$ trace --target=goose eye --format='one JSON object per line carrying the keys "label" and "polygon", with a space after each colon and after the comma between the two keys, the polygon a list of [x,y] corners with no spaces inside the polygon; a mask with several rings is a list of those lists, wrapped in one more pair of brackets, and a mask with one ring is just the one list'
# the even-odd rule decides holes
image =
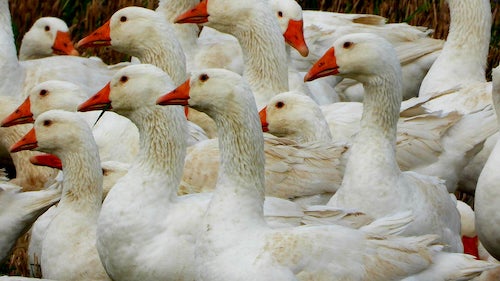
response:
{"label": "goose eye", "polygon": [[284,107],[285,103],[284,105],[284,102],[280,101],[276,103],[275,106],[276,108],[280,108]]}
{"label": "goose eye", "polygon": [[50,31],[50,26],[46,26],[44,27],[45,31]]}
{"label": "goose eye", "polygon": [[52,122],[51,120],[44,120],[43,125],[44,126],[48,127],[49,126],[53,123]]}
{"label": "goose eye", "polygon": [[48,91],[44,89],[40,91],[39,95],[42,96],[46,96],[48,93]]}
{"label": "goose eye", "polygon": [[199,80],[203,82],[207,81],[209,78],[210,77],[206,74],[202,74],[199,76]]}
{"label": "goose eye", "polygon": [[120,82],[124,83],[128,81],[128,77],[127,76],[123,76],[120,78]]}
{"label": "goose eye", "polygon": [[353,43],[349,41],[348,41],[344,43],[343,46],[344,49],[347,49],[352,47]]}
{"label": "goose eye", "polygon": [[127,17],[126,16],[122,16],[120,19],[121,22],[123,22],[127,21]]}
{"label": "goose eye", "polygon": [[282,11],[278,11],[278,17],[283,17],[283,12]]}

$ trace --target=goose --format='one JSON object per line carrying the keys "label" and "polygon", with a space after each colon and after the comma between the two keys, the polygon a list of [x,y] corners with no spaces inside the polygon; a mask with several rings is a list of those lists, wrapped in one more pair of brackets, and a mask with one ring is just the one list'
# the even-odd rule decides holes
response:
{"label": "goose", "polygon": [[[30,272],[30,276],[38,276],[41,272],[40,258],[41,258],[43,240],[46,234],[49,224],[58,213],[57,206],[53,206],[45,212],[33,223],[29,239],[28,254],[28,263]],[[119,178],[120,178],[129,170],[129,165],[121,162],[113,161],[101,162],[101,166],[103,175],[103,200]],[[30,162],[35,165],[42,165],[62,170],[62,164],[60,159],[56,156],[52,154],[43,154],[30,157]],[[56,178],[56,183],[62,183],[63,179],[63,174],[61,171]]]}
{"label": "goose", "polygon": [[[218,126],[221,155],[221,168],[216,190],[208,207],[196,240],[196,280],[305,280],[309,279],[322,280],[399,280],[417,273],[423,275],[427,267],[442,268],[437,264],[446,261],[440,255],[461,259],[466,263],[486,263],[461,254],[439,252],[438,248],[429,241],[436,236],[405,237],[376,235],[336,225],[320,226],[305,226],[272,230],[266,223],[263,214],[264,192],[264,142],[256,106],[250,85],[239,75],[224,69],[208,69],[193,72],[186,83],[156,100],[159,105],[187,105],[202,110],[214,119]],[[413,279],[420,280],[433,276],[433,280],[446,280],[444,276],[434,271],[434,275]],[[486,262],[489,267],[477,268],[475,275],[493,266]],[[449,273],[457,274],[456,268]]]}
{"label": "goose", "polygon": [[[35,220],[60,199],[61,191],[55,187],[34,191],[21,192],[22,188],[11,183],[3,182],[0,185],[0,205],[2,206],[0,210],[0,223],[3,227],[0,231],[0,262],[4,264],[12,249],[17,239],[28,230]],[[4,175],[2,181],[8,180]]]}
{"label": "goose", "polygon": [[108,69],[107,65],[91,59],[74,56],[54,56],[46,58],[34,60],[19,61],[16,54],[10,14],[7,0],[0,0],[0,41],[3,52],[0,58],[0,63],[2,71],[2,81],[0,91],[3,96],[9,96],[20,97],[20,101],[25,98],[32,87],[41,82],[51,79],[63,80],[75,83],[82,87],[87,92],[93,92],[101,88],[109,79],[115,71]]}
{"label": "goose", "polygon": [[[243,67],[242,52],[238,42],[233,36],[218,31],[208,27],[199,28],[196,24],[173,24],[175,34],[179,41],[185,54],[187,67],[188,70],[210,67],[215,67],[226,68],[239,73],[243,73]],[[196,5],[200,1],[194,0],[187,1],[171,0],[160,0],[158,7],[155,11],[164,16],[168,22],[173,23],[175,19],[180,13],[185,11]]]}
{"label": "goose", "polygon": [[42,246],[41,266],[44,277],[51,279],[66,280],[111,280],[106,273],[100,261],[95,244],[97,221],[102,199],[102,173],[96,144],[92,136],[90,128],[82,118],[74,113],[60,110],[52,110],[43,113],[36,119],[33,128],[18,142],[11,147],[12,152],[30,149],[35,149],[54,154],[61,160],[64,170],[63,189],[61,199],[57,207],[57,214],[48,227]]}
{"label": "goose", "polygon": [[[186,59],[180,44],[174,35],[173,27],[160,14],[148,9],[139,7],[127,7],[116,11],[108,21],[89,35],[78,42],[78,47],[91,47],[110,46],[115,50],[136,57],[143,63],[154,64],[171,76],[176,85],[182,83],[186,77]],[[211,132],[216,131],[211,120],[202,115],[198,114],[194,111],[189,111],[189,120],[199,125],[210,136],[214,136]],[[196,129],[190,128],[190,132],[194,131],[198,137],[200,128],[195,127]],[[193,127],[190,121],[188,126]]]}
{"label": "goose", "polygon": [[[20,126],[6,127],[0,127],[0,148],[2,158],[11,158],[16,171],[15,178],[10,179],[10,183],[22,187],[23,191],[34,191],[43,189],[48,181],[56,176],[57,172],[56,170],[46,167],[35,166],[30,163],[29,158],[34,155],[40,154],[40,152],[32,151],[23,151],[16,153],[9,153],[8,148],[17,141],[30,129],[31,125],[18,125]],[[0,105],[0,116],[5,117],[13,111],[18,104],[18,98],[10,96],[3,96]]]}
{"label": "goose", "polygon": [[[242,48],[245,67],[243,75],[249,82],[252,87],[252,91],[256,98],[256,102],[259,109],[263,108],[271,97],[278,93],[289,91],[287,60],[285,45],[280,27],[271,7],[267,1],[239,1],[229,4],[224,1],[213,0],[209,1],[203,0],[198,5],[175,18],[175,23],[197,23],[209,26],[221,32],[227,33],[236,37]],[[219,8],[227,4],[232,8]]]}
{"label": "goose", "polygon": [[[375,33],[387,39],[396,47],[403,71],[403,86],[404,100],[418,95],[419,86],[427,71],[439,54],[443,44],[443,40],[433,39],[428,36],[432,31],[424,28],[411,26],[405,23],[391,24],[386,24],[386,19],[377,15],[361,14],[347,14],[307,10],[303,11],[296,1],[288,0],[272,0],[273,6],[278,15],[278,19],[282,28],[284,23],[293,22],[304,19],[304,32],[305,40],[310,45],[311,53],[305,56],[299,56],[297,52],[292,52],[289,57],[289,68],[305,71],[325,52],[335,39],[345,34],[364,32]],[[336,98],[345,101],[362,101],[363,89],[359,82],[349,79],[343,80],[339,77],[329,77],[330,86],[338,86],[334,89],[327,88],[317,93],[318,89],[311,90],[315,100],[317,96],[324,95],[330,91],[329,95],[337,94]],[[291,90],[296,88],[289,86]],[[325,81],[323,79],[314,81]]]}
{"label": "goose", "polygon": [[[175,22],[182,23],[193,22],[211,26],[221,31],[230,33],[236,36],[243,48],[246,67],[244,76],[249,80],[259,108],[265,106],[269,99],[280,92],[286,91],[287,83],[285,67],[283,56],[287,53],[282,51],[282,42],[278,39],[277,30],[272,23],[272,15],[266,12],[269,8],[265,2],[260,2],[229,4],[221,0],[212,0],[208,2],[201,2],[194,8],[179,16]],[[428,135],[422,140],[422,120],[430,119],[435,132],[442,132],[450,126],[448,121],[439,121],[444,125],[437,126],[436,117],[430,117],[420,116],[415,124],[420,128],[409,127],[408,131],[417,132],[417,137],[404,135],[401,141],[407,148],[416,147],[425,149],[426,157],[430,161],[435,161],[435,151],[441,149],[435,142],[435,134]],[[450,192],[455,189],[456,175],[453,171],[460,170],[465,165],[467,160],[473,153],[467,154],[471,149],[484,140],[478,136],[470,143],[459,143],[461,146],[459,152],[453,155],[461,155],[458,164],[453,166],[452,172],[444,170],[446,176],[454,176],[448,181]],[[404,157],[419,155],[420,151],[411,149]],[[357,130],[354,128],[350,128],[344,136]],[[436,174],[438,173],[438,169],[429,169],[428,171]],[[357,122],[352,117],[346,122],[351,123]],[[261,47],[267,51],[261,51]],[[487,124],[490,128],[492,124]],[[443,159],[449,162],[449,159]]]}
{"label": "goose", "polygon": [[[445,185],[441,179],[412,172],[401,172],[395,158],[396,130],[402,98],[401,69],[394,49],[388,41],[376,35],[367,33],[358,33],[341,37],[311,69],[305,77],[306,81],[330,75],[339,75],[357,80],[363,83],[365,94],[363,101],[363,116],[361,120],[361,128],[352,144],[349,157],[341,186],[330,200],[327,205],[344,208],[355,208],[376,218],[404,210],[413,210],[415,220],[403,233],[407,235],[418,235],[431,233],[439,235],[440,241],[446,244],[446,251],[462,252],[463,248],[460,238],[460,218],[455,202],[451,199]],[[360,196],[360,194],[377,194],[373,197]]]}
{"label": "goose", "polygon": [[68,55],[79,56],[78,52],[74,47],[70,37],[68,26],[63,20],[55,17],[44,17],[37,19],[30,29],[23,37],[19,51],[19,60],[25,60],[42,58],[54,55]]}
{"label": "goose", "polygon": [[[443,112],[456,111],[467,113],[476,111],[484,106],[492,104],[492,82],[486,82],[485,74],[489,47],[492,18],[490,2],[485,0],[470,0],[464,1],[448,0],[450,12],[450,27],[448,37],[442,53],[423,80],[418,99],[425,100],[434,96],[435,91],[440,91],[452,88],[459,88],[446,95],[433,99],[423,105],[427,110],[432,111],[438,110]],[[463,171],[459,184],[459,190],[474,193],[478,178],[498,137],[498,133],[487,140],[484,147],[470,162]]]}
{"label": "goose", "polygon": [[466,85],[486,82],[486,76],[485,72],[490,40],[492,18],[490,2],[486,0],[447,0],[450,12],[450,23],[449,32],[444,46],[441,53],[429,70],[420,87],[419,96],[425,97],[431,95],[436,92],[444,91],[459,85]]}
{"label": "goose", "polygon": [[[10,99],[9,105],[14,106],[4,114],[8,114],[16,106],[20,104],[34,86],[41,82],[53,79],[69,81],[81,86],[87,92],[94,92],[101,88],[109,79],[116,70],[108,69],[108,66],[100,62],[90,59],[73,56],[55,56],[34,60],[18,61],[17,54],[13,35],[11,18],[9,10],[8,0],[0,0],[0,46],[3,51],[0,57],[1,78],[0,92],[2,96],[2,101]],[[19,186],[37,189],[42,188],[48,175],[40,175],[40,178],[33,175],[27,175],[22,171],[16,171],[22,178],[22,182],[16,182]],[[8,130],[9,134],[16,134],[11,136],[6,134],[2,134],[2,151],[7,152],[11,144],[25,134],[30,128],[26,126]],[[28,163],[28,158],[22,157],[27,166],[33,166]],[[16,168],[25,169],[29,168],[16,165]],[[2,115],[0,118],[2,119],[7,115]],[[27,153],[21,152],[21,156]],[[7,98],[9,95],[13,99]],[[32,169],[41,169],[36,167]]]}
{"label": "goose", "polygon": [[[475,224],[477,233],[480,241],[489,253],[498,260],[500,259],[500,244],[497,239],[498,235],[498,228],[500,224],[500,218],[495,209],[495,205],[498,201],[497,196],[499,192],[498,183],[499,177],[496,168],[500,159],[500,145],[498,140],[484,166],[478,179],[474,197],[475,217]],[[498,116],[500,116],[500,67],[497,66],[492,72],[493,96],[494,106]]]}
{"label": "goose", "polygon": [[[157,67],[147,64],[140,64],[122,68],[103,90],[79,106],[79,111],[108,108],[127,117],[138,126],[140,134],[140,151],[126,175],[119,179],[104,201],[98,221],[97,234],[97,246],[102,262],[112,279],[121,280],[194,280],[194,240],[203,215],[211,197],[211,193],[202,193],[180,196],[176,194],[180,182],[186,146],[184,134],[187,129],[182,107],[158,107],[154,101],[162,94],[174,88],[174,83],[167,75]],[[269,198],[266,202],[267,213],[272,220],[280,217],[289,222],[295,220],[294,225],[298,225],[303,214],[301,207],[288,201]]]}
{"label": "goose", "polygon": [[[106,112],[102,115],[98,112],[87,112],[85,113],[79,113],[92,129],[93,135],[98,146],[101,161],[117,161],[126,163],[130,163],[135,157],[139,149],[139,134],[137,129],[134,124],[127,119],[113,112]],[[66,81],[52,80],[48,80],[37,85],[30,91],[29,95],[20,106],[2,121],[2,126],[10,126],[34,121],[41,113],[53,109],[59,109],[69,111],[76,112],[77,106],[88,98],[89,94],[85,93],[78,85]]]}

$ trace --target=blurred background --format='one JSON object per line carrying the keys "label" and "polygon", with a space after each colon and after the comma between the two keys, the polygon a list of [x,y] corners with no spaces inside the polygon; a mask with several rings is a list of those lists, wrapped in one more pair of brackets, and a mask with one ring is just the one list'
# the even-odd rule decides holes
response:
{"label": "blurred background", "polygon": [[[22,36],[40,16],[52,16],[59,17],[67,23],[72,34],[72,38],[77,41],[85,36],[109,19],[112,14],[120,8],[133,5],[154,9],[158,6],[158,0],[116,0],[112,1],[92,0],[59,0],[51,1],[29,0],[11,0],[10,5],[17,47],[19,46]],[[363,13],[376,14],[387,18],[389,23],[406,22],[410,24],[428,27],[435,30],[433,36],[436,38],[445,39],[448,31],[449,15],[446,0],[297,0],[304,9],[309,9],[351,13]],[[498,14],[499,5],[496,0],[491,1],[494,20],[492,31],[492,37],[488,62],[488,77],[492,67],[496,66],[500,60],[500,49],[498,45],[500,41],[500,18]],[[83,55],[99,55],[105,62],[114,63],[127,59],[124,55],[112,51],[108,49],[97,48],[84,50]]]}

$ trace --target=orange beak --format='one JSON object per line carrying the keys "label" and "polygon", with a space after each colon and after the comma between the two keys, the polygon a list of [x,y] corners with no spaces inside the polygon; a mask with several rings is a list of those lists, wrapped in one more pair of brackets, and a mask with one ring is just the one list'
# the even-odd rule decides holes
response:
{"label": "orange beak", "polygon": [[38,147],[35,131],[33,127],[23,138],[16,143],[11,146],[10,151],[11,153],[18,152],[24,150],[30,150],[34,149]]}
{"label": "orange beak", "polygon": [[110,83],[107,83],[100,91],[91,97],[86,101],[78,106],[78,111],[85,112],[85,111],[102,110],[107,110],[112,108],[111,106],[111,102],[109,98],[110,92]]}
{"label": "orange beak", "polygon": [[335,49],[332,47],[316,62],[305,76],[303,81],[311,81],[326,76],[335,75],[339,73],[335,55]]}
{"label": "orange beak", "polygon": [[78,42],[77,47],[96,47],[109,46],[111,45],[110,30],[110,22],[108,19],[108,21],[92,33]]}
{"label": "orange beak", "polygon": [[69,32],[65,32],[57,31],[56,37],[54,43],[52,47],[53,53],[59,55],[69,55],[78,56],[79,54],[77,50],[75,49],[71,40]]}
{"label": "orange beak", "polygon": [[182,84],[172,91],[158,98],[156,102],[159,105],[180,105],[187,106],[188,104],[190,88],[190,79],[187,80],[187,81]]}
{"label": "orange beak", "polygon": [[268,132],[269,131],[268,127],[268,123],[266,118],[267,116],[266,112],[267,110],[267,106],[260,110],[259,114],[262,127],[262,131],[264,132]]}
{"label": "orange beak", "polygon": [[13,112],[2,121],[1,124],[2,127],[9,127],[15,125],[21,124],[32,123],[34,122],[33,115],[30,109],[30,100],[29,95],[22,104]]}
{"label": "orange beak", "polygon": [[33,164],[39,166],[45,166],[57,169],[62,170],[62,163],[60,159],[56,156],[52,154],[41,154],[39,155],[31,156],[29,160]]}
{"label": "orange beak", "polygon": [[200,3],[190,10],[178,16],[174,21],[176,23],[194,23],[199,24],[208,22],[208,18],[209,16],[208,12],[207,7],[208,0],[202,0]]}
{"label": "orange beak", "polygon": [[309,51],[306,43],[304,38],[303,27],[303,20],[296,21],[294,20],[290,20],[288,26],[288,27],[284,34],[285,39],[286,43],[287,43],[298,51],[303,57],[307,57],[309,53]]}

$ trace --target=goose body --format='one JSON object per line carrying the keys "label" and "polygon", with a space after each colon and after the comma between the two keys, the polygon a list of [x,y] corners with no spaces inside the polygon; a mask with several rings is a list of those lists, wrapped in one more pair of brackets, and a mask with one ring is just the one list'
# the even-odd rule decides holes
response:
{"label": "goose body", "polygon": [[[478,234],[479,239],[487,251],[496,259],[500,259],[500,244],[497,239],[500,222],[500,216],[497,215],[496,206],[499,196],[499,188],[498,182],[499,178],[496,169],[500,160],[500,145],[497,141],[479,177],[477,184],[474,201],[476,230]],[[498,67],[493,70],[493,97],[495,109],[498,117],[500,108],[500,68]]]}
{"label": "goose body", "polygon": [[0,233],[0,261],[4,264],[16,241],[23,233],[27,231],[38,217],[59,200],[61,191],[55,188],[37,191],[25,192],[21,192],[21,187],[7,183],[0,183],[0,205],[2,206],[0,210],[0,223],[2,226]]}

